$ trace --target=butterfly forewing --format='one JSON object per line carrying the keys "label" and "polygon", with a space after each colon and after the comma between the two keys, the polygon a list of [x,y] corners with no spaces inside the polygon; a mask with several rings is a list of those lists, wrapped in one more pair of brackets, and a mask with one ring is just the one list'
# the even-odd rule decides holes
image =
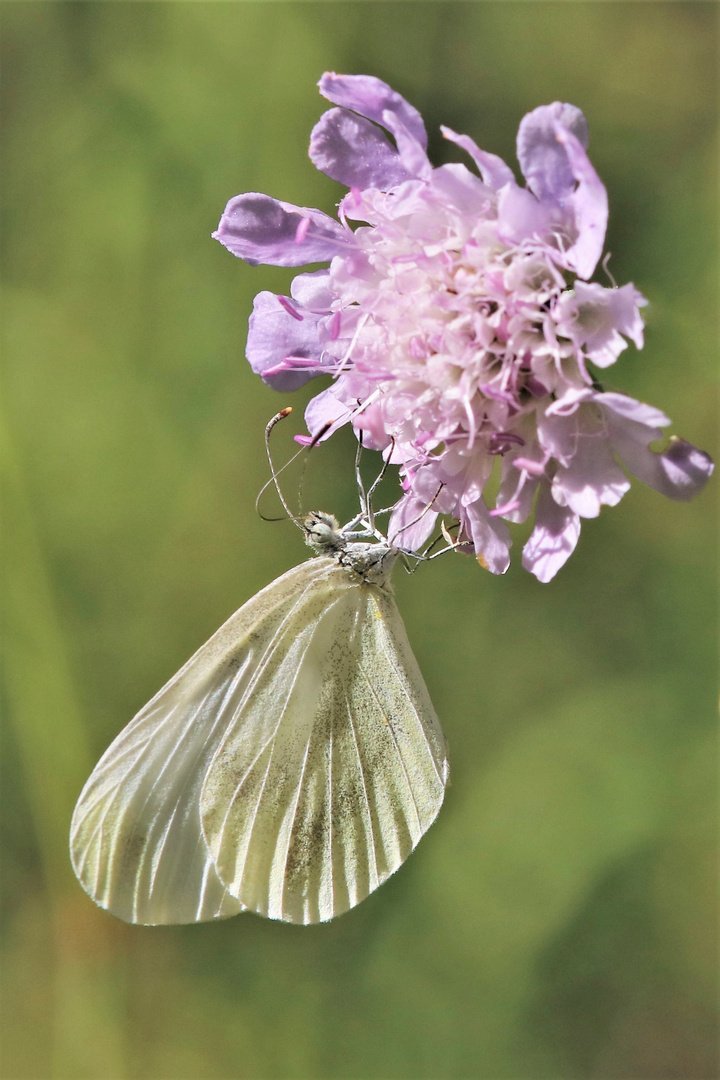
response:
{"label": "butterfly forewing", "polygon": [[97,903],[126,921],[147,924],[195,922],[236,914],[246,905],[229,893],[217,874],[201,830],[199,803],[202,786],[211,761],[229,726],[241,716],[262,666],[270,663],[277,643],[287,641],[283,628],[303,606],[305,590],[334,563],[330,558],[311,560],[283,575],[236,612],[141,711],[112,744],[91,775],[76,805],[71,828],[71,852],[78,879]]}
{"label": "butterfly forewing", "polygon": [[203,828],[218,877],[243,905],[268,916],[298,923],[325,921],[357,904],[402,863],[439,812],[448,775],[444,739],[391,594],[333,563],[323,578],[317,577],[279,629],[275,646],[259,664],[251,686],[209,768],[199,801]]}

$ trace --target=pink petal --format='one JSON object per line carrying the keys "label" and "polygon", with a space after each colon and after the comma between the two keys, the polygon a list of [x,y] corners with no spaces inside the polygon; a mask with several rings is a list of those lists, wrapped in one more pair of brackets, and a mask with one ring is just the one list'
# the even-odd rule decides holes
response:
{"label": "pink petal", "polygon": [[514,174],[508,165],[498,156],[481,150],[470,136],[457,134],[452,129],[441,125],[441,131],[444,137],[464,149],[473,159],[477,165],[485,184],[494,190],[501,188],[507,183],[514,182]]}
{"label": "pink petal", "polygon": [[564,146],[573,177],[577,182],[577,189],[565,199],[565,206],[573,212],[578,236],[572,247],[565,254],[565,264],[581,278],[589,278],[593,273],[603,249],[608,217],[608,202],[606,190],[589,160],[582,144],[571,132],[557,125],[557,139]]}
{"label": "pink petal", "polygon": [[[275,389],[285,392],[296,390],[319,372],[314,368],[321,366],[321,346],[318,339],[318,322],[321,316],[306,310],[292,314],[288,311],[289,303],[283,304],[281,298],[270,292],[261,292],[255,297],[253,309],[249,322],[246,356],[253,370],[260,375]],[[313,369],[308,371],[294,369],[291,364],[282,363],[289,355],[314,361]]]}
{"label": "pink petal", "polygon": [[504,521],[492,517],[484,501],[480,499],[464,508],[463,525],[472,537],[477,559],[486,569],[495,574],[504,574],[509,568],[511,539],[508,528]]}
{"label": "pink petal", "polygon": [[336,108],[325,113],[311,132],[309,155],[316,167],[334,179],[350,187],[387,189],[398,185],[412,176],[402,163],[398,152],[375,124],[345,109]]}
{"label": "pink petal", "polygon": [[[346,252],[354,242],[351,230],[330,218],[318,210],[298,207],[258,193],[246,193],[235,197],[228,202],[217,229],[212,235],[235,255],[252,265],[263,263],[272,265],[297,266],[313,262],[330,261],[337,253]],[[300,227],[306,218],[310,222],[304,235]]]}
{"label": "pink petal", "polygon": [[309,403],[305,411],[305,421],[309,432],[314,436],[326,429],[321,441],[323,441],[342,426],[350,419],[353,409],[340,399],[337,392],[342,383],[338,383],[316,395]]}
{"label": "pink petal", "polygon": [[432,534],[438,515],[437,511],[428,508],[428,504],[412,495],[406,495],[400,499],[394,508],[388,526],[388,537],[391,543],[402,550],[411,551],[419,551],[424,545]]}
{"label": "pink petal", "polygon": [[427,146],[427,136],[422,118],[419,112],[387,84],[376,77],[360,75],[340,75],[333,72],[326,72],[320,79],[318,84],[321,94],[336,105],[349,109],[379,124],[386,126],[383,114],[387,112],[393,113],[397,119],[425,150]]}
{"label": "pink petal", "polygon": [[618,455],[629,470],[644,483],[675,501],[688,501],[697,495],[707,483],[714,470],[714,465],[710,456],[683,439],[676,437],[672,438],[667,449],[661,453],[654,452],[634,433],[616,428],[612,436],[613,445]]}
{"label": "pink petal", "polygon": [[609,444],[603,435],[584,435],[580,432],[576,451],[567,467],[558,469],[552,483],[552,492],[556,502],[564,504],[581,517],[593,518],[598,516],[602,505],[615,506],[630,487],[627,477],[613,457]]}
{"label": "pink petal", "polygon": [[542,485],[540,491],[536,508],[535,526],[523,549],[522,564],[524,568],[535,575],[541,583],[547,583],[552,579],[574,551],[580,536],[580,518],[568,507],[561,507],[552,499],[548,485]]}
{"label": "pink petal", "polygon": [[571,133],[582,147],[587,147],[589,139],[587,122],[581,110],[567,103],[555,102],[550,105],[538,107],[524,117],[520,123],[517,139],[517,156],[530,190],[540,199],[563,200],[574,188],[576,178],[566,150],[558,139],[557,132],[559,126]]}

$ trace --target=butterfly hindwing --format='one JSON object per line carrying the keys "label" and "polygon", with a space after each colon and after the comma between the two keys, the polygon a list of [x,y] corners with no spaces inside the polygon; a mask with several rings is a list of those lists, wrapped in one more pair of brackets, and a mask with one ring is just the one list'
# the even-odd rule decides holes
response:
{"label": "butterfly hindwing", "polygon": [[252,689],[211,763],[200,798],[203,829],[218,876],[244,906],[274,918],[301,923],[325,921],[355,905],[399,867],[432,822],[442,802],[448,772],[443,736],[392,596],[382,588],[362,582],[338,564],[306,591],[303,603],[284,624],[276,644],[258,668]]}

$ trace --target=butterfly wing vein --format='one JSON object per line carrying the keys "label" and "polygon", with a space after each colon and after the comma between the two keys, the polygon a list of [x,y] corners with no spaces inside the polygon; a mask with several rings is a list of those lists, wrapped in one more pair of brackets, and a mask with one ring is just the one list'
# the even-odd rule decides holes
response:
{"label": "butterfly wing vein", "polygon": [[325,921],[357,904],[399,867],[437,815],[448,777],[444,739],[392,596],[378,586],[361,584],[330,558],[315,558],[285,574],[245,605],[197,652],[116,739],[89,778],[72,818],[71,847],[76,873],[94,900],[122,918],[137,923],[182,923],[226,917],[246,908],[293,923]]}

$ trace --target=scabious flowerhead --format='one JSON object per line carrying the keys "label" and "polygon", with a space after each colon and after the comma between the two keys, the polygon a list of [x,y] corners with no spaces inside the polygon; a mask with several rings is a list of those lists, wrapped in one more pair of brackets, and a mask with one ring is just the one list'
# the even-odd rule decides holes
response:
{"label": "scabious flowerhead", "polygon": [[[318,168],[350,189],[339,205],[339,220],[253,192],[230,199],[214,237],[246,262],[291,266],[327,262],[328,268],[296,276],[289,297],[263,292],[256,296],[246,351],[251,367],[276,389],[289,392],[318,374],[332,375],[333,383],[310,402],[305,416],[310,433],[326,438],[346,423],[399,468],[403,492],[390,517],[389,536],[401,548],[417,552],[432,533],[439,513],[458,519],[458,540],[495,574],[507,570],[511,540],[506,522],[523,522],[534,511],[534,526],[523,550],[523,565],[542,581],[550,580],[578,544],[581,517],[597,517],[603,504],[615,505],[630,486],[624,469],[673,499],[690,499],[705,483],[713,470],[710,457],[678,438],[661,454],[649,448],[670,422],[661,411],[601,387],[596,372],[613,364],[630,341],[643,346],[642,296],[631,284],[610,288],[590,281],[602,253],[608,212],[606,191],[587,156],[588,126],[579,108],[558,102],[532,110],[520,123],[516,151],[527,186],[521,187],[504,161],[446,127],[441,132],[471,156],[480,176],[462,164],[430,165],[423,119],[409,103],[378,78],[324,74],[319,91],[336,106],[323,115],[311,134],[310,158]],[[489,506],[485,489],[499,459],[500,491]]]}

